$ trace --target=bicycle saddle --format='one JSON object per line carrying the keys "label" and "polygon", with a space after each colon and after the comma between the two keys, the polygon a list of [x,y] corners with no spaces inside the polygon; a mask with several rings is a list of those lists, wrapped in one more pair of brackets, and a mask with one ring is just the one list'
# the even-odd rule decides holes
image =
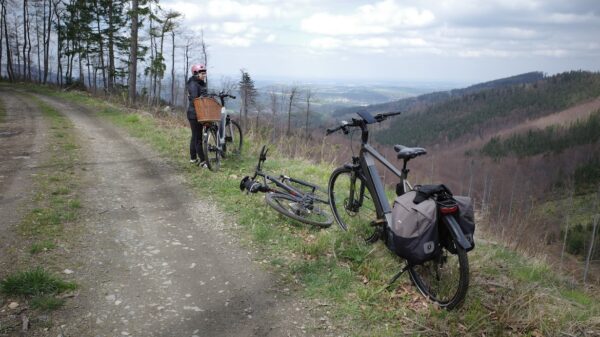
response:
{"label": "bicycle saddle", "polygon": [[398,154],[398,159],[412,159],[418,156],[426,154],[427,152],[424,148],[418,147],[413,147],[415,148],[408,147],[401,145],[394,145],[394,149]]}

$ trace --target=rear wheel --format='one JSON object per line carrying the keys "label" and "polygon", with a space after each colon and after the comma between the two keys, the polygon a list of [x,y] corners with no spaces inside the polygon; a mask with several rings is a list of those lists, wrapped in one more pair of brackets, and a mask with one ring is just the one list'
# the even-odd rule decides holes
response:
{"label": "rear wheel", "polygon": [[204,127],[203,132],[203,139],[202,144],[207,166],[211,171],[217,171],[220,166],[220,151],[218,147],[218,143],[217,134],[215,129],[212,125]]}
{"label": "rear wheel", "polygon": [[451,253],[444,245],[440,245],[440,253],[435,258],[420,265],[410,267],[409,272],[411,279],[415,285],[424,296],[435,302],[444,308],[451,310],[460,304],[464,299],[467,292],[469,281],[469,270],[467,254],[464,249],[457,244],[451,237],[448,244],[455,253]]}
{"label": "rear wheel", "polygon": [[345,231],[350,229],[359,231],[365,238],[371,235],[372,229],[368,225],[377,219],[377,215],[372,195],[369,190],[363,177],[355,171],[349,168],[342,167],[335,170],[330,177],[328,189],[329,199],[334,218]]}
{"label": "rear wheel", "polygon": [[293,219],[304,223],[321,227],[329,227],[334,220],[328,210],[328,204],[324,203],[315,200],[304,202],[298,198],[284,194],[271,192],[266,194],[266,201],[268,205],[283,215]]}
{"label": "rear wheel", "polygon": [[227,120],[225,128],[225,135],[224,154],[227,156],[237,156],[241,155],[242,148],[243,142],[243,137],[242,133],[241,128],[238,123],[232,120]]}

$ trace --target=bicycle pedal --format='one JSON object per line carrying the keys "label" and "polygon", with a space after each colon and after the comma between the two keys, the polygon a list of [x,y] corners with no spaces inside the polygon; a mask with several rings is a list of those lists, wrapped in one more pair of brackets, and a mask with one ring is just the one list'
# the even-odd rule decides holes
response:
{"label": "bicycle pedal", "polygon": [[370,224],[371,227],[382,227],[387,223],[385,219],[379,219],[372,221]]}

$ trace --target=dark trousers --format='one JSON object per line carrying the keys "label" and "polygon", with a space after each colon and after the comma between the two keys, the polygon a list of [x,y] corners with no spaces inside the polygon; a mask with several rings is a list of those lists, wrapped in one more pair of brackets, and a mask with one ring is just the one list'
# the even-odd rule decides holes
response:
{"label": "dark trousers", "polygon": [[202,149],[202,124],[197,121],[198,120],[193,120],[189,119],[190,127],[192,133],[190,143],[190,160],[200,159],[200,162],[205,161],[205,156]]}

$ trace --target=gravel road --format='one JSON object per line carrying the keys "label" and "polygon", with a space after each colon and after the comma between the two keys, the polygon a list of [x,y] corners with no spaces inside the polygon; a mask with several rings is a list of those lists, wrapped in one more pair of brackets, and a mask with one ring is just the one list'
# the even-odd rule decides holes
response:
{"label": "gravel road", "polygon": [[[50,97],[38,96],[74,122],[77,137],[84,151],[82,201],[84,216],[81,225],[83,230],[75,251],[65,258],[65,269],[73,272],[64,276],[77,282],[80,286],[77,295],[70,299],[51,327],[39,335],[58,336],[295,336],[325,335],[325,331],[312,329],[325,320],[313,312],[311,303],[292,294],[272,275],[255,262],[254,252],[239,247],[238,240],[223,229],[235,227],[235,223],[219,210],[215,204],[195,195],[185,184],[182,178],[152,150],[96,116],[88,109]],[[19,156],[29,156],[43,140],[43,128],[37,121],[37,108],[26,102],[25,96],[3,88],[0,96],[10,112],[6,120],[23,119],[29,142],[11,142],[7,147],[4,141],[0,150],[12,157],[10,166],[3,162],[1,167],[2,194],[0,216],[18,221],[18,215],[7,208],[15,208],[11,198],[23,195],[27,185],[7,185],[7,181],[26,180],[26,160],[19,161]],[[4,124],[0,132],[12,132]]]}

